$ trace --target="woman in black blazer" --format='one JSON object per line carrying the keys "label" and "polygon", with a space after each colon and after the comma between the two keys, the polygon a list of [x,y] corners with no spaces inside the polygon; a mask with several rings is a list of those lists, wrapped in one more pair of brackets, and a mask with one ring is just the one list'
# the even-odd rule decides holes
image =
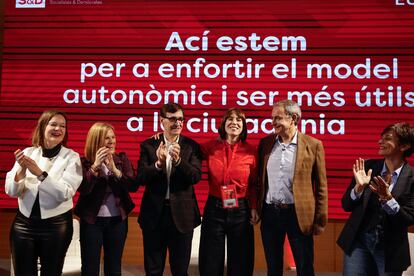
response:
{"label": "woman in black blazer", "polygon": [[134,173],[131,163],[124,152],[115,154],[116,140],[113,126],[103,122],[97,122],[89,129],[85,147],[85,156],[82,160],[83,174],[83,181],[79,188],[80,196],[74,212],[80,217],[80,234],[82,269],[82,275],[89,276],[99,275],[100,259],[101,248],[104,247],[104,269],[105,275],[121,275],[121,262],[123,250],[127,234],[127,216],[135,206],[128,192],[136,189],[134,182]]}
{"label": "woman in black blazer", "polygon": [[357,159],[353,167],[354,178],[342,198],[343,209],[348,212],[352,212],[337,242],[344,251],[344,275],[388,275],[400,275],[410,264],[410,256],[407,231],[408,226],[414,224],[414,168],[409,165],[406,160],[414,151],[414,128],[407,123],[397,123],[387,127],[382,131],[379,143],[379,153],[384,159],[370,160]]}

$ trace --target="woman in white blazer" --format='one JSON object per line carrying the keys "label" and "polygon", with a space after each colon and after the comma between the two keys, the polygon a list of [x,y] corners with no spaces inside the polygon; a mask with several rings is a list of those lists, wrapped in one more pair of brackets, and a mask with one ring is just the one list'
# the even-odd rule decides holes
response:
{"label": "woman in white blazer", "polygon": [[65,147],[68,137],[66,115],[61,111],[49,110],[42,114],[33,133],[32,142],[33,146],[22,150],[18,149],[14,153],[16,161],[11,171],[6,174],[5,192],[10,196],[18,198],[19,209],[11,228],[10,239],[15,275],[37,275],[37,261],[40,257],[41,269],[41,275],[61,275],[66,252],[71,241],[73,230],[72,219],[73,197],[82,180],[82,170],[79,155],[72,150]]}

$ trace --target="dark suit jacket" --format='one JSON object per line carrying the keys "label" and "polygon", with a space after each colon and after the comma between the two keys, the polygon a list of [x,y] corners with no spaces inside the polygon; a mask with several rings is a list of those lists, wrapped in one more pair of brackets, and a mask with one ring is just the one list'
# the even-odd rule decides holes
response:
{"label": "dark suit jacket", "polygon": [[[410,256],[407,229],[409,225],[414,224],[414,168],[407,163],[403,168],[391,193],[400,206],[399,212],[394,215],[386,215],[384,224],[385,250],[385,271],[405,271],[410,264]],[[339,237],[337,242],[347,255],[352,252],[354,243],[356,239],[364,217],[371,215],[366,213],[368,202],[373,192],[367,187],[364,191],[360,199],[353,201],[350,196],[351,189],[356,185],[354,178],[342,198],[342,206],[345,211],[352,212]],[[373,169],[372,176],[380,175],[383,166],[384,160],[367,160],[365,164],[366,171]]]}
{"label": "dark suit jacket", "polygon": [[[201,167],[202,157],[199,145],[191,139],[180,135],[179,141],[181,162],[176,167],[172,166],[170,181],[170,201],[172,217],[175,224],[178,230],[183,233],[187,233],[191,231],[201,223],[199,210],[193,186],[201,179]],[[140,155],[140,159],[138,163],[138,169],[137,178],[139,185],[145,186],[145,191],[142,200],[138,221],[142,229],[153,230],[158,224],[162,210],[167,190],[167,175],[165,165],[160,172],[154,165],[157,160],[156,151],[161,141],[165,141],[162,134],[158,140],[152,138],[145,141],[141,144]]]}
{"label": "dark suit jacket", "polygon": [[137,191],[137,186],[135,180],[135,176],[133,168],[125,153],[121,152],[121,153],[114,155],[114,160],[115,166],[122,172],[122,176],[119,180],[116,176],[109,176],[108,178],[101,176],[96,177],[90,172],[91,162],[84,158],[82,158],[83,180],[78,190],[80,194],[75,210],[75,214],[89,223],[94,223],[97,215],[105,197],[107,187],[109,186],[123,211],[123,219],[131,212],[135,205],[131,199],[128,191]]}
{"label": "dark suit jacket", "polygon": [[[323,143],[316,139],[298,132],[298,139],[296,159],[293,181],[293,190],[295,209],[301,231],[307,235],[312,234],[314,225],[325,226],[327,222],[328,207],[327,184]],[[274,134],[266,137],[261,140],[259,146],[258,158],[259,182],[258,211],[261,215],[261,211],[268,189],[267,164],[272,149],[276,141],[276,135]]]}

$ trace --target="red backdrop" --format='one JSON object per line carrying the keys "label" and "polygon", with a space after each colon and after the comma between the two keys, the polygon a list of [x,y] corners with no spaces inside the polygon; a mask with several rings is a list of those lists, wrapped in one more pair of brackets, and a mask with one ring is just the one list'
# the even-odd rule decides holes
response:
{"label": "red backdrop", "polygon": [[[414,95],[413,91],[414,30],[413,7],[402,1],[302,1],[169,1],[102,0],[88,1],[38,0],[45,3],[45,8],[16,8],[15,1],[6,1],[4,15],[4,39],[0,102],[0,208],[15,207],[18,202],[4,194],[4,176],[13,164],[13,151],[30,145],[30,134],[43,110],[57,107],[69,113],[69,146],[82,155],[87,130],[96,121],[107,121],[115,125],[119,151],[125,151],[136,166],[139,155],[139,143],[160,130],[154,130],[154,114],[171,90],[179,91],[178,102],[184,105],[188,128],[184,133],[201,143],[218,135],[212,131],[211,123],[220,118],[224,110],[234,106],[242,108],[249,119],[249,139],[255,143],[271,129],[269,122],[272,101],[288,97],[301,102],[305,124],[301,130],[324,141],[329,187],[329,218],[343,218],[347,216],[340,208],[340,197],[351,179],[351,165],[356,157],[370,158],[377,157],[377,141],[384,126],[397,121],[413,121]],[[202,71],[207,67],[210,75],[225,64],[234,64],[237,60],[245,67],[240,71],[246,73],[247,64],[262,64],[263,68],[256,77],[236,76],[231,67],[227,75],[205,76]],[[188,63],[192,71],[190,75],[167,77],[161,75],[157,68],[166,63],[173,65]],[[195,187],[202,208],[208,192],[206,168],[203,168],[203,180]],[[173,31],[182,39],[184,49],[165,49]],[[319,78],[315,69],[306,69],[311,64],[324,64],[332,67],[332,77],[324,70]],[[148,64],[147,76],[134,76],[133,69],[137,63]],[[204,58],[199,78],[195,74],[195,63],[198,58]],[[245,36],[246,48],[233,46],[227,51],[231,41],[242,41]],[[280,43],[289,36],[298,39],[296,51],[290,38],[284,46]],[[115,67],[117,63],[125,65],[118,72],[109,70],[109,64]],[[138,208],[142,194],[142,189],[133,196]],[[272,67],[281,63],[279,74],[272,74]],[[108,63],[92,76],[92,63],[98,69],[104,63]],[[296,59],[296,76],[292,75],[292,59]],[[81,82],[82,64],[87,64],[84,78]],[[75,102],[74,90],[79,90],[79,101]],[[369,77],[366,69],[366,59],[370,59]],[[89,101],[95,91],[95,103]],[[128,126],[131,117],[134,122]],[[139,130],[130,129],[139,126]]]}

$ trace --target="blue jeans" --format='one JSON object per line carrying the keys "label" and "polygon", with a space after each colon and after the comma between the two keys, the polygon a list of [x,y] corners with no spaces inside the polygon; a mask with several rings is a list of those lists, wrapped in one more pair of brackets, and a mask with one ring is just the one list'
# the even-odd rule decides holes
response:
{"label": "blue jeans", "polygon": [[254,236],[253,227],[250,223],[250,210],[245,199],[239,199],[239,208],[225,209],[222,206],[222,200],[215,197],[209,196],[205,207],[201,230],[199,254],[199,266],[200,276],[224,276],[225,237],[227,240],[227,276],[253,276],[254,254]]}
{"label": "blue jeans", "polygon": [[95,224],[90,224],[81,219],[80,226],[80,237],[81,249],[82,271],[82,275],[89,276],[99,276],[101,248],[104,248],[104,270],[105,276],[121,275],[121,260],[128,229],[127,222],[128,218],[124,220],[119,216],[115,217],[97,217]]}
{"label": "blue jeans", "polygon": [[263,207],[261,227],[262,239],[268,270],[268,276],[283,276],[283,257],[285,236],[287,234],[296,265],[297,275],[302,276],[314,276],[314,271],[313,262],[314,258],[313,247],[313,235],[305,235],[301,232],[293,204],[289,207],[284,209],[264,203]]}
{"label": "blue jeans", "polygon": [[372,230],[372,231],[360,233],[355,243],[354,247],[350,255],[344,254],[344,261],[343,276],[364,276],[368,275],[391,276],[402,276],[402,271],[394,272],[385,272],[385,261],[383,243],[379,237],[377,230]]}

